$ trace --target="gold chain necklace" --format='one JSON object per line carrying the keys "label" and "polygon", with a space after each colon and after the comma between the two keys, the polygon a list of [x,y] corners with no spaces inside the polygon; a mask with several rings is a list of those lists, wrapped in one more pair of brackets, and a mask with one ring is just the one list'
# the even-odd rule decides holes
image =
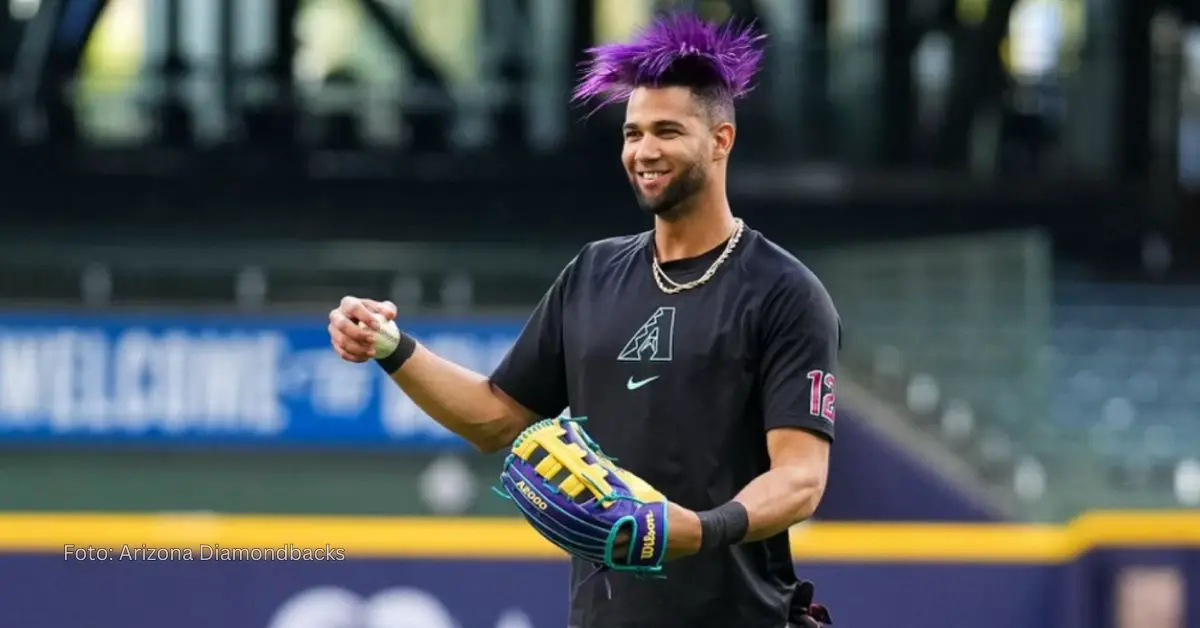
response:
{"label": "gold chain necklace", "polygon": [[658,262],[657,253],[652,256],[652,272],[659,289],[666,294],[674,294],[695,288],[709,281],[720,267],[727,259],[737,245],[743,233],[745,225],[741,218],[736,219],[737,225],[725,248],[721,254],[706,271],[701,277],[693,281],[681,284],[674,281],[664,272]]}

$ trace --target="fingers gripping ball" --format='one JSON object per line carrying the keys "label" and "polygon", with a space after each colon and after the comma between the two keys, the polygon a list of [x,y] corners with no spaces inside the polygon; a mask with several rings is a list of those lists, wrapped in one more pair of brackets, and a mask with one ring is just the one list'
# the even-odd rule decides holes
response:
{"label": "fingers gripping ball", "polygon": [[541,421],[526,429],[515,441],[505,461],[500,478],[503,494],[514,502],[524,517],[539,534],[569,554],[613,570],[646,573],[660,572],[667,551],[667,499],[643,480],[618,467],[601,452],[579,424],[580,419],[557,418]]}
{"label": "fingers gripping ball", "polygon": [[[388,357],[397,349],[400,339],[400,332],[395,322],[380,314],[372,314],[379,325],[379,329],[375,330],[373,336],[373,346],[376,352],[375,357],[380,359]],[[370,329],[369,325],[360,321],[359,326],[364,329]]]}

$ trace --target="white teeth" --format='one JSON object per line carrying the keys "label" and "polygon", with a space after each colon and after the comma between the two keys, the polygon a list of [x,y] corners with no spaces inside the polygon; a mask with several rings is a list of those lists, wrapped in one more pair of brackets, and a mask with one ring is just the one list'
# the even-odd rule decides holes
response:
{"label": "white teeth", "polygon": [[640,173],[640,177],[645,180],[654,180],[658,178],[661,173],[655,172],[644,172]]}

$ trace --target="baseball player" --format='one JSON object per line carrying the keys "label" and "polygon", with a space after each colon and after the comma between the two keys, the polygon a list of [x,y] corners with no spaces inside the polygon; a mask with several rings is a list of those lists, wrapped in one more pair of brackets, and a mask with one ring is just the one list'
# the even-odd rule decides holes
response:
{"label": "baseball player", "polygon": [[[686,13],[660,18],[633,42],[595,47],[575,95],[580,102],[624,103],[621,161],[640,207],[654,220],[649,231],[587,243],[562,272],[537,305],[509,353],[491,374],[475,373],[438,356],[404,333],[396,351],[382,358],[373,353],[373,329],[397,314],[392,304],[347,296],[328,316],[332,346],[348,362],[375,360],[425,413],[485,452],[506,450],[534,423],[564,413],[587,417],[587,432],[612,460],[666,498],[659,503],[665,520],[622,530],[615,554],[643,544],[661,570],[656,578],[612,569],[595,578],[596,564],[573,552],[568,626],[575,628],[784,628],[829,622],[825,610],[812,604],[813,585],[797,579],[787,530],[812,516],[824,492],[834,425],[841,323],[829,294],[807,266],[735,215],[726,197],[726,173],[737,135],[734,102],[748,92],[761,59],[763,36],[746,27],[712,25]],[[569,549],[579,549],[547,527],[538,531]]]}

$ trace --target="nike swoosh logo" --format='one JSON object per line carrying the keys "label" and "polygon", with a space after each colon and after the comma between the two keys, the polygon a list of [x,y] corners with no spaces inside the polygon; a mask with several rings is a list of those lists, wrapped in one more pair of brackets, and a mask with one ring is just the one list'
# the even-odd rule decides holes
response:
{"label": "nike swoosh logo", "polygon": [[642,387],[659,378],[661,376],[655,376],[642,380],[636,380],[631,376],[627,382],[627,389],[632,391]]}

